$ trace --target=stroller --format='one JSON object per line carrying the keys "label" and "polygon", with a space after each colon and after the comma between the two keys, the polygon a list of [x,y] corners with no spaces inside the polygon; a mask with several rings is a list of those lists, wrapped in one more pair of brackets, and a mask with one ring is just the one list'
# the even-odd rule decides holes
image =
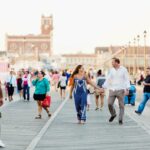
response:
{"label": "stroller", "polygon": [[131,84],[129,91],[129,95],[126,95],[124,98],[124,104],[132,104],[130,105],[135,106],[136,93],[136,89],[134,85],[135,84]]}

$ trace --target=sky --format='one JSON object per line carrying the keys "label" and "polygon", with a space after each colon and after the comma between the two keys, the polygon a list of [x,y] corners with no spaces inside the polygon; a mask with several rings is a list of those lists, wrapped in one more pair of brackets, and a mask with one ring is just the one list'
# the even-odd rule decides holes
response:
{"label": "sky", "polygon": [[139,33],[140,37],[140,45],[143,45],[144,41],[143,36],[143,31],[146,30],[147,32],[147,45],[150,45],[150,0],[0,0],[0,21],[1,19],[0,28],[0,50],[6,50],[5,41],[5,34],[13,34],[17,35],[24,34],[40,34],[40,27],[41,15],[49,16],[53,15],[54,26],[53,35],[53,50],[55,54],[70,53],[76,53],[81,51],[87,53],[93,53],[95,47],[101,46],[120,45],[128,45],[130,40],[133,45],[133,40]]}

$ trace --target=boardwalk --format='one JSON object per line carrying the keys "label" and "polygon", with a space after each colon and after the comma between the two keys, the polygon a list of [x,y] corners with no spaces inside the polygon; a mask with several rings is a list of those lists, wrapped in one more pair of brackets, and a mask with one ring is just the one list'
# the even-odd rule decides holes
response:
{"label": "boardwalk", "polygon": [[[33,150],[31,149],[40,150],[149,150],[150,146],[150,118],[149,116],[150,112],[147,107],[142,116],[138,116],[134,113],[135,107],[130,106],[126,106],[126,112],[123,125],[118,125],[118,117],[111,123],[107,122],[110,116],[107,108],[107,104],[105,101],[105,106],[103,110],[95,111],[94,101],[92,101],[92,105],[90,109],[87,113],[88,118],[86,125],[81,125],[77,124],[76,115],[73,100],[67,100],[63,107],[46,129],[46,131],[43,135],[39,133],[43,127],[49,121],[44,110],[43,113],[44,115],[42,120],[35,120],[34,118],[36,114],[36,106],[34,101],[28,102],[19,101],[7,106],[3,109],[2,138],[6,145],[5,150]],[[52,95],[53,100],[53,104],[50,110],[54,113],[61,104],[59,97],[55,92]],[[33,139],[37,139],[40,140],[36,143]],[[31,146],[29,149],[29,144]],[[35,143],[35,149],[34,145]]]}

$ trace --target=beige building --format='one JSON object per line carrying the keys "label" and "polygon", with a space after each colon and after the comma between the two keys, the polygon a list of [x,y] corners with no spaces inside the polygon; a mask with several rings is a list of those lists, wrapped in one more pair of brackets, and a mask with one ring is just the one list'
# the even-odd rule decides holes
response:
{"label": "beige building", "polygon": [[16,61],[23,60],[31,61],[34,60],[38,60],[43,56],[47,57],[52,55],[52,36],[53,24],[53,20],[52,16],[47,17],[43,16],[41,18],[41,33],[36,35],[32,34],[24,35],[7,35],[6,38],[6,42],[8,54],[9,57],[16,60]]}
{"label": "beige building", "polygon": [[111,67],[111,61],[112,57],[118,57],[120,60],[122,65],[124,65],[128,70],[131,75],[142,74],[140,73],[144,72],[145,68],[149,67],[150,65],[150,48],[149,46],[143,47],[145,46],[136,47],[130,46],[128,47],[119,47],[117,51],[113,53],[112,54],[112,55],[105,60],[103,64],[104,68],[108,68],[107,69]]}
{"label": "beige building", "polygon": [[98,69],[103,69],[103,65],[107,59],[108,58],[110,58],[112,54],[116,52],[117,50],[118,52],[118,47],[96,47],[95,50],[95,52],[90,54],[81,53],[73,54],[68,54],[62,55],[63,60],[64,64],[63,62],[63,68],[69,68],[74,69],[77,65],[82,64],[87,69],[93,68],[97,70]]}
{"label": "beige building", "polygon": [[83,64],[86,69],[93,67],[96,67],[97,62],[96,61],[96,55],[94,54],[86,54],[80,53],[78,54],[68,54],[62,55],[63,60],[64,64],[63,62],[63,68],[65,68],[74,69],[77,65],[81,64],[82,66]]}
{"label": "beige building", "polygon": [[[96,69],[96,70],[101,68],[102,69],[105,71],[107,71],[111,66],[112,68],[111,61],[113,57],[117,57],[120,59],[121,63],[121,65],[124,65],[128,70],[131,75],[134,75],[143,71],[144,71],[144,68],[150,66],[150,47],[146,47],[142,46],[138,47],[129,46],[131,47],[115,46],[111,46],[109,47],[96,47],[95,49],[95,53],[91,54],[84,54],[80,53],[76,54],[70,54],[62,55],[64,61],[63,66],[63,67],[68,68],[76,68],[74,67],[80,64],[83,64],[87,69],[92,68]],[[145,54],[144,52],[145,50]]]}

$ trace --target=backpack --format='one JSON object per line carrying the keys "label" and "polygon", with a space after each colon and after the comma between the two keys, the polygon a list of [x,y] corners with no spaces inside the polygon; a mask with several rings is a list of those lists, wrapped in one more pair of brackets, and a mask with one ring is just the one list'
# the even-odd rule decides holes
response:
{"label": "backpack", "polygon": [[23,85],[28,85],[28,78],[26,77],[24,77]]}
{"label": "backpack", "polygon": [[101,88],[104,83],[106,79],[104,78],[99,78],[97,83],[97,87],[98,86]]}

